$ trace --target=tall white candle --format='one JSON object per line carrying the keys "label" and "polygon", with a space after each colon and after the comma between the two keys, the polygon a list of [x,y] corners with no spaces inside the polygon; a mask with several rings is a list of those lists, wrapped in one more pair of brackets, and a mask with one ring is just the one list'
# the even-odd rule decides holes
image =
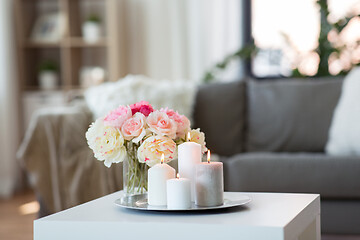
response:
{"label": "tall white candle", "polygon": [[219,162],[210,162],[210,151],[208,151],[208,161],[201,163],[196,166],[196,191],[195,204],[199,206],[209,207],[223,205],[223,193],[224,189],[223,184],[223,163]]}
{"label": "tall white candle", "polygon": [[191,206],[191,183],[189,179],[183,178],[179,178],[179,173],[177,177],[178,178],[167,180],[167,208],[173,210],[178,210],[189,209]]}
{"label": "tall white candle", "polygon": [[[194,201],[195,197],[195,166],[201,162],[202,154],[201,149],[201,145],[194,142],[186,142],[178,146],[178,168],[180,176],[181,176],[190,180],[191,182],[191,200]],[[190,139],[189,134],[188,132],[188,139]]]}
{"label": "tall white candle", "polygon": [[162,155],[160,164],[157,164],[149,169],[148,172],[148,204],[150,205],[159,206],[163,206],[167,205],[166,181],[175,177],[175,169],[168,165],[169,164],[164,163],[164,156]]}

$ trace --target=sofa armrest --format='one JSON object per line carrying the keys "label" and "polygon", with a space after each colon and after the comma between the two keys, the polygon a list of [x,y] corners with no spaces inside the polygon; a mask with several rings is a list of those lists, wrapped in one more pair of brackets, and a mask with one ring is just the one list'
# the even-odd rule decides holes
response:
{"label": "sofa armrest", "polygon": [[[84,132],[91,122],[91,113],[84,108],[80,107],[61,107],[57,108],[44,108],[37,111],[32,115],[28,129],[26,131],[25,136],[21,144],[17,153],[17,158],[24,160],[29,156],[35,154],[45,154],[45,151],[37,153],[36,151],[45,146],[42,144],[48,145],[47,138],[51,138],[57,142],[60,142],[61,137],[68,137],[70,132],[74,130],[77,132]],[[79,142],[75,142],[74,147],[77,147]],[[69,139],[68,138],[61,141],[65,142]],[[84,141],[80,141],[81,144],[84,144]],[[70,134],[73,135],[77,134]]]}

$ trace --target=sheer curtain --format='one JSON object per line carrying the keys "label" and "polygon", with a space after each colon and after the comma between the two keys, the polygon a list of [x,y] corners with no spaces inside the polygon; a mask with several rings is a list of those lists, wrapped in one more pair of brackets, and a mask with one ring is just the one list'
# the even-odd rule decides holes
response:
{"label": "sheer curtain", "polygon": [[[122,4],[121,30],[122,34],[123,58],[122,66],[124,73],[144,74],[154,78],[182,79],[188,79],[199,81],[207,69],[220,60],[226,55],[238,49],[241,45],[241,0],[128,0],[124,0]],[[238,70],[235,75],[239,74]]]}
{"label": "sheer curtain", "polygon": [[18,146],[19,136],[18,114],[17,95],[17,80],[15,74],[15,63],[14,58],[15,56],[13,42],[13,19],[12,14],[13,0],[2,0],[0,3],[0,79],[0,197],[8,197],[13,193],[19,174],[19,168],[16,161],[15,154]]}

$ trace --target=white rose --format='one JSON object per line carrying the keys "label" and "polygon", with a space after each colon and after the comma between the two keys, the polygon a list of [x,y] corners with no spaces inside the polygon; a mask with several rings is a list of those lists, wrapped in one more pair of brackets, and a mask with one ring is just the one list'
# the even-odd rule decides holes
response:
{"label": "white rose", "polygon": [[160,163],[161,159],[161,155],[164,154],[164,162],[166,163],[171,161],[175,159],[176,157],[176,144],[171,138],[163,136],[155,135],[157,136],[152,136],[148,138],[142,143],[138,149],[137,155],[139,160],[139,162],[144,163],[151,167],[158,163]]}
{"label": "white rose", "polygon": [[193,142],[200,144],[202,148],[202,151],[203,153],[207,151],[205,139],[205,134],[199,130],[201,129],[199,128],[197,129],[192,129],[190,132],[190,141]]}
{"label": "white rose", "polygon": [[118,163],[123,161],[127,154],[126,149],[124,145],[124,139],[121,134],[119,129],[109,126],[105,126],[102,119],[98,119],[91,125],[86,133],[86,137],[89,147],[93,150],[95,158],[101,161],[104,161],[104,166],[110,167],[112,163]]}

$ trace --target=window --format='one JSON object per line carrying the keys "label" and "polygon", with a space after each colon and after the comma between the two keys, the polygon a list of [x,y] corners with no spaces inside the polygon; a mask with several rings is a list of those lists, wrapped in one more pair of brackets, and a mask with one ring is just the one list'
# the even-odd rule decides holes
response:
{"label": "window", "polygon": [[[256,46],[260,49],[256,57],[253,59],[251,68],[252,74],[256,77],[279,77],[290,76],[295,66],[304,75],[311,76],[317,73],[320,59],[318,54],[314,50],[318,45],[318,39],[320,31],[320,7],[315,0],[251,0],[252,15],[251,20],[251,32]],[[336,42],[343,42],[351,50],[342,56],[334,57],[330,57],[329,64],[329,69],[331,74],[336,74],[350,66],[350,62],[359,62],[360,58],[360,50],[359,46],[360,38],[360,18],[353,19],[339,37],[336,33],[330,32],[328,36],[329,41]],[[360,2],[357,0],[328,0],[328,6],[330,13],[328,20],[333,23],[346,16],[360,14]]]}

